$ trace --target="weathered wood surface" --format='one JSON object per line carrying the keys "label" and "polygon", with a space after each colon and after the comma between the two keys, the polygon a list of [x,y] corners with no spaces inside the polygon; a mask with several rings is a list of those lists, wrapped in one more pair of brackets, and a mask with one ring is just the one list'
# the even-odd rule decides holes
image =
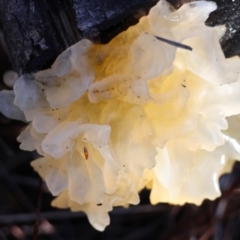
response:
{"label": "weathered wood surface", "polygon": [[76,27],[75,19],[72,8],[65,3],[65,1],[51,0],[52,1],[46,0],[0,0],[0,22],[1,22],[5,38],[14,67],[19,73],[35,71],[47,67],[53,61],[60,52],[80,39],[79,33]]}
{"label": "weathered wood surface", "polygon": [[235,55],[239,55],[240,57],[240,1],[238,0],[215,0],[215,1],[218,5],[218,9],[210,15],[209,19],[206,22],[207,25],[212,26],[225,24],[227,28],[226,34],[225,35],[221,40],[220,42],[226,57],[230,57]]}
{"label": "weathered wood surface", "polygon": [[15,68],[19,73],[32,72],[48,67],[63,50],[75,43],[83,37],[93,38],[101,35],[101,31],[104,32],[107,28],[112,27],[112,32],[116,32],[117,26],[115,30],[113,26],[118,24],[144,6],[154,5],[158,0],[133,0],[129,1],[123,0],[107,0],[103,1],[95,0],[42,0],[0,0],[0,20],[11,57],[13,63]]}
{"label": "weathered wood surface", "polygon": [[[96,41],[104,43],[108,41],[121,31],[136,23],[140,15],[148,12],[151,7],[156,4],[157,0],[106,0],[102,1],[98,0],[31,0],[0,0],[0,20],[13,65],[20,74],[34,72],[49,67],[57,56],[65,49],[80,40],[81,38],[86,37]],[[240,37],[240,1],[215,0],[219,6],[219,9],[211,15],[207,22],[208,25],[212,26],[226,23],[228,27],[227,33],[221,42],[224,51],[227,56],[231,56],[236,54],[240,55],[240,44],[238,44]],[[184,2],[190,0],[168,0],[178,7]]]}

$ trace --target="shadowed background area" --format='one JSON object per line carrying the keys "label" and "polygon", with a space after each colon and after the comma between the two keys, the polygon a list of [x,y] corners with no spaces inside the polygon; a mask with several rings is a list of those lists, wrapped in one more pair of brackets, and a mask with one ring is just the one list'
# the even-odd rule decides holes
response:
{"label": "shadowed background area", "polygon": [[[171,239],[175,240],[188,239],[193,240],[220,239],[240,239],[240,163],[236,163],[231,174],[226,174],[220,178],[220,185],[223,196],[215,201],[205,200],[200,207],[189,204],[182,206],[172,206],[168,204],[160,204],[152,207],[149,202],[149,191],[145,190],[141,193],[141,205],[128,208],[116,208],[111,214],[111,223],[103,233],[94,230],[83,213],[77,213],[51,208],[50,203],[53,198],[46,186],[30,166],[30,161],[38,157],[37,152],[24,152],[19,150],[16,138],[26,124],[17,121],[13,121],[0,114],[0,239],[43,239],[70,240],[81,239],[154,239]],[[16,78],[16,73],[4,75],[8,70],[14,70],[19,73],[26,72],[33,72],[49,67],[59,53],[82,38],[86,37],[98,43],[105,43],[119,33],[137,22],[141,16],[145,16],[157,0],[123,0],[113,1],[107,0],[100,4],[98,0],[85,1],[81,0],[64,1],[64,0],[43,1],[31,0],[0,0],[0,19],[2,31],[0,49],[0,89],[11,89],[11,84]],[[215,0],[219,7],[217,11],[211,14],[206,24],[212,26],[226,23],[227,33],[220,42],[226,56],[240,55],[240,1],[233,1]],[[171,0],[171,2],[177,8],[185,1]]]}

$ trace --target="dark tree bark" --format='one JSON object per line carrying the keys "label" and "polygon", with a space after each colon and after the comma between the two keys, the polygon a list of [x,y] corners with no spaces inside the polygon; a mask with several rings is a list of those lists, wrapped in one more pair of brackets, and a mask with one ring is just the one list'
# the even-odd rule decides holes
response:
{"label": "dark tree bark", "polygon": [[[119,33],[137,22],[141,14],[148,13],[149,9],[159,1],[157,0],[106,0],[102,1],[98,0],[32,0],[0,0],[0,21],[14,68],[20,73],[31,73],[49,67],[61,52],[82,38],[88,38],[96,42],[105,43]],[[219,9],[211,15],[207,22],[208,25],[212,26],[226,23],[228,27],[227,35],[222,39],[221,43],[226,56],[231,56],[236,54],[240,54],[240,46],[238,42],[240,39],[240,10],[239,1],[215,0],[219,6]],[[179,7],[183,3],[191,0],[169,0],[175,7]]]}
{"label": "dark tree bark", "polygon": [[0,19],[5,38],[14,68],[20,73],[37,71],[48,66],[56,57],[60,52],[80,39],[79,33],[76,27],[76,24],[73,9],[63,1],[53,0],[50,1],[46,0],[0,0]]}
{"label": "dark tree bark", "polygon": [[[149,8],[155,4],[158,0],[107,0],[103,1],[95,0],[13,0],[0,0],[0,19],[6,42],[8,46],[12,62],[15,68],[20,74],[34,72],[49,67],[57,56],[65,49],[78,41],[83,37],[87,37],[94,40],[98,38],[100,42],[105,42],[118,33],[123,30],[124,20],[133,15],[142,7]],[[113,27],[109,34],[105,33],[106,29]],[[102,40],[100,36],[107,35]],[[137,23],[133,21],[131,24]]]}
{"label": "dark tree bark", "polygon": [[206,24],[210,26],[221,25],[225,24],[227,28],[226,34],[224,36],[221,40],[220,42],[226,57],[230,57],[235,55],[239,55],[240,57],[240,1],[238,0],[213,0],[217,3],[218,7],[218,8],[215,12],[211,13],[209,18],[206,22]]}

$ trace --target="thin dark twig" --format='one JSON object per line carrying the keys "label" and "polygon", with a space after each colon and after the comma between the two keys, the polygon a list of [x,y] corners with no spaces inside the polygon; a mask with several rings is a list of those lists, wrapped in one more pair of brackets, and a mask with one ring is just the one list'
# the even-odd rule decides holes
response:
{"label": "thin dark twig", "polygon": [[[157,36],[153,35],[156,39],[166,43],[173,46],[181,48],[187,50],[192,51],[193,49],[193,48],[187,45],[171,40]],[[147,31],[146,34],[148,34]]]}
{"label": "thin dark twig", "polygon": [[4,182],[4,184],[6,184],[12,192],[18,201],[20,202],[21,206],[25,208],[28,212],[32,212],[34,211],[34,207],[29,199],[18,185],[11,176],[10,174],[5,167],[5,164],[3,164],[0,157],[0,180]]}
{"label": "thin dark twig", "polygon": [[36,213],[36,218],[34,228],[33,235],[33,239],[36,240],[38,239],[39,226],[40,218],[41,203],[42,197],[42,184],[43,182],[41,178],[40,181],[39,188],[38,199]]}
{"label": "thin dark twig", "polygon": [[177,47],[187,50],[191,51],[193,50],[192,47],[189,46],[178,42],[167,39],[157,36],[155,36],[155,38],[161,41],[171,45]]}

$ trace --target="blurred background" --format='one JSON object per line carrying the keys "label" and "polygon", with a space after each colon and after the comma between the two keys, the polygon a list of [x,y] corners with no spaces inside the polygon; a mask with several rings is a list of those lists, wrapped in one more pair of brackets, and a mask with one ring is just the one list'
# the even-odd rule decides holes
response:
{"label": "blurred background", "polygon": [[[205,200],[201,206],[187,204],[183,206],[174,206],[167,204],[149,205],[149,190],[141,191],[141,201],[140,205],[127,208],[116,208],[110,213],[111,223],[104,232],[99,232],[92,228],[84,214],[80,212],[74,213],[67,210],[61,210],[50,207],[50,203],[53,198],[46,186],[30,166],[30,161],[38,157],[37,152],[26,152],[19,150],[19,145],[16,138],[26,125],[21,122],[9,119],[0,113],[0,240],[11,239],[51,239],[55,240],[102,239],[106,240],[119,239],[125,240],[144,239],[199,240],[205,240],[212,239],[217,240],[240,239],[240,162],[235,163],[232,173],[223,175],[219,180],[222,196],[214,201]],[[228,27],[227,33],[221,42],[225,55],[230,56],[239,53],[240,46],[239,42],[240,28],[239,0],[233,1],[217,1],[220,9],[208,19],[207,24],[212,25],[225,23]],[[11,89],[18,75],[13,68],[2,31],[0,37],[0,89]],[[141,16],[147,13],[147,9],[140,9],[135,17],[128,17],[117,26],[109,28],[96,38],[101,42],[101,36],[105,39],[110,38],[137,21]],[[179,6],[183,1],[171,1]]]}

